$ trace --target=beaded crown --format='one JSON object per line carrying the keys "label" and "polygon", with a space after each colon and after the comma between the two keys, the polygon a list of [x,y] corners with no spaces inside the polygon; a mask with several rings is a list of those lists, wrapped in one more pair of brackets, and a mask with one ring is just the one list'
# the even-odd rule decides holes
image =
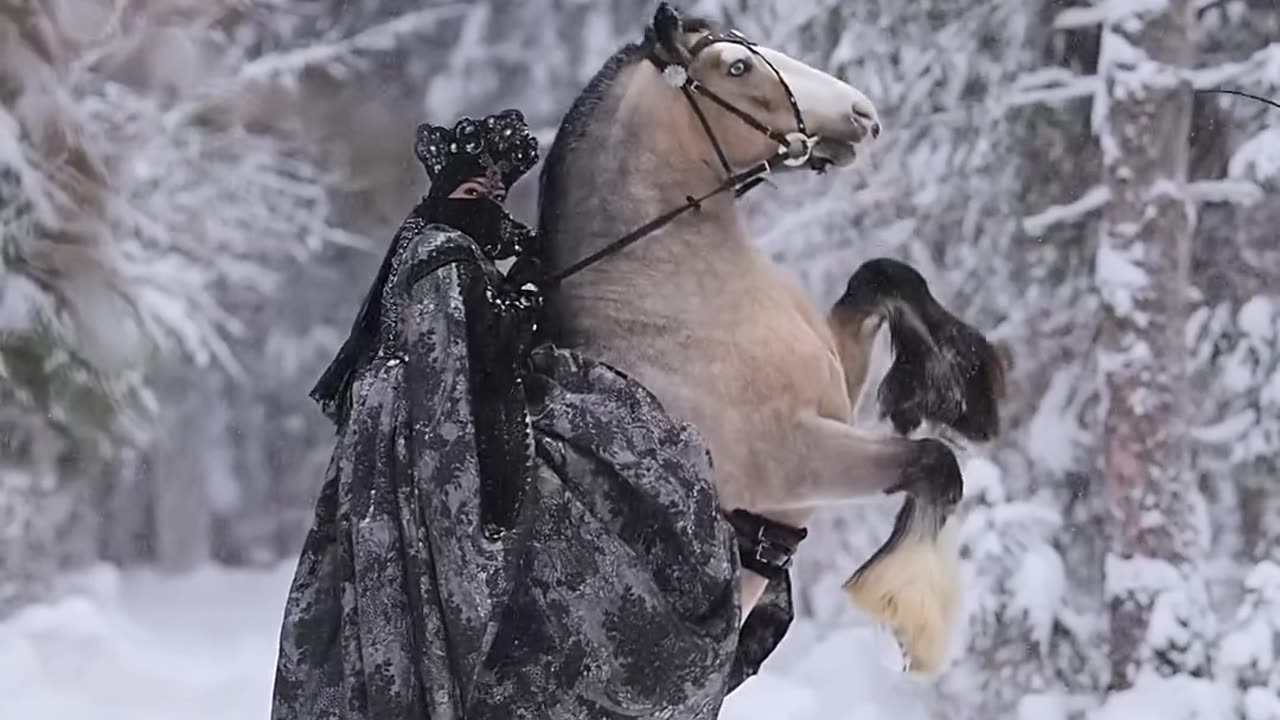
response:
{"label": "beaded crown", "polygon": [[448,194],[467,179],[483,175],[492,184],[500,183],[506,190],[538,162],[539,156],[537,140],[530,131],[521,112],[515,109],[508,109],[478,120],[467,117],[462,118],[451,128],[423,123],[417,129],[415,151],[430,177],[433,195]]}

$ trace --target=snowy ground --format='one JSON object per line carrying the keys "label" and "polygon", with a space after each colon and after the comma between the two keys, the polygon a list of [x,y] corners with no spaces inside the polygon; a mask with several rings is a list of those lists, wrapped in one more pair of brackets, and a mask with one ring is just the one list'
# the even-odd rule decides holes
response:
{"label": "snowy ground", "polygon": [[[0,716],[7,720],[258,720],[267,718],[281,608],[293,567],[291,563],[271,571],[210,570],[170,579],[150,573],[119,574],[105,568],[69,580],[74,591],[56,603],[27,609],[0,626]],[[759,677],[751,680],[727,701],[723,720],[796,720],[854,718],[861,720],[924,720],[928,716],[912,680],[886,666],[894,651],[887,637],[870,628],[852,627],[820,637],[812,625],[797,624]]]}

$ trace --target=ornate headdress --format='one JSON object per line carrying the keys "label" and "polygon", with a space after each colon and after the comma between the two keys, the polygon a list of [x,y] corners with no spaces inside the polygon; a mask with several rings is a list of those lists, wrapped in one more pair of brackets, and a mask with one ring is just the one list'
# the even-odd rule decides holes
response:
{"label": "ornate headdress", "polygon": [[424,123],[417,128],[415,151],[430,177],[432,185],[430,195],[437,196],[450,194],[460,183],[472,177],[484,176],[492,183],[508,188],[537,163],[539,157],[537,140],[531,133],[521,112],[514,108],[477,120],[463,117],[452,129]]}

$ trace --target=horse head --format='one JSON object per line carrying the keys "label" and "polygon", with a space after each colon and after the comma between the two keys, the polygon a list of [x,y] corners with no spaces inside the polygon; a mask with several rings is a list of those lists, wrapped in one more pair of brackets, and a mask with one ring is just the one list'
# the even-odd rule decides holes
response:
{"label": "horse head", "polygon": [[[545,239],[542,262],[548,270],[560,270],[667,211],[720,185],[727,177],[769,161],[769,170],[807,166],[816,170],[852,164],[860,147],[876,139],[882,128],[874,104],[856,87],[776,50],[753,43],[735,32],[722,32],[706,19],[683,17],[667,3],[662,3],[645,29],[643,41],[626,44],[605,63],[571,105],[548,152],[542,169],[539,204],[539,227]],[[736,218],[730,195],[704,203],[703,224],[731,231]],[[628,256],[638,261],[650,249],[664,247],[680,257],[679,243],[646,241]],[[675,234],[695,241],[703,250],[710,245],[703,232],[691,232],[688,225]],[[651,253],[642,262],[651,269],[661,264]],[[655,235],[672,233],[664,226]]]}
{"label": "horse head", "polygon": [[[847,166],[854,161],[859,146],[878,137],[881,127],[877,110],[869,98],[854,86],[774,49],[755,44],[736,32],[718,33],[705,19],[685,19],[665,2],[660,5],[645,35],[659,64],[680,69],[667,75],[669,80],[681,80],[685,74],[707,92],[693,92],[710,134],[717,139],[728,161],[738,169],[775,156],[781,144],[734,112],[733,108],[779,134],[803,133],[813,154],[804,153],[810,167]],[[676,97],[671,100],[672,108],[682,104]]]}

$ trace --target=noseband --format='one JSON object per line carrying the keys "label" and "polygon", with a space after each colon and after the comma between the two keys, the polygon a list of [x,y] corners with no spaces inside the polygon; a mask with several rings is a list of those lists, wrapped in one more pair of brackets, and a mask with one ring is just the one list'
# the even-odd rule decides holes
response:
{"label": "noseband", "polygon": [[663,214],[550,277],[542,284],[546,287],[556,287],[567,278],[604,258],[621,250],[666,225],[684,213],[701,207],[702,202],[732,189],[736,198],[757,186],[772,169],[775,159],[765,160],[742,172],[735,174],[709,122],[694,96],[699,95],[706,98],[778,144],[778,154],[786,166],[799,166],[808,161],[817,138],[809,136],[798,102],[784,77],[770,61],[755,49],[755,45],[735,30],[724,33],[709,33],[698,40],[689,50],[691,61],[709,46],[719,43],[733,43],[746,48],[773,71],[785,93],[796,120],[796,130],[788,133],[779,132],[700,83],[690,75],[686,64],[666,62],[651,49],[646,59],[658,68],[667,82],[682,91],[711,144],[727,176],[721,184],[701,196],[688,196],[685,203]]}

